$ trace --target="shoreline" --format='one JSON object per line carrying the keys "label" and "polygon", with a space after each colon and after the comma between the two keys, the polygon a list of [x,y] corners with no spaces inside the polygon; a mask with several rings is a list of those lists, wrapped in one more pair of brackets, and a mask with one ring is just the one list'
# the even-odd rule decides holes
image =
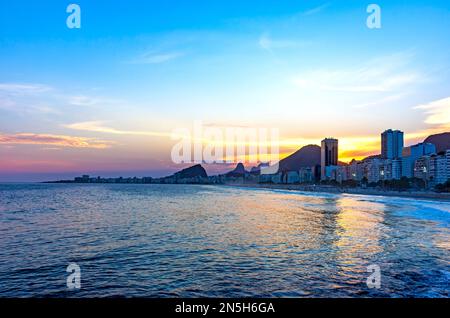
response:
{"label": "shoreline", "polygon": [[[243,183],[88,183],[66,182],[59,181],[55,182],[32,182],[30,183],[43,184],[97,184],[109,184],[144,185],[159,184],[182,185],[206,185],[217,186],[236,187],[254,189],[284,190],[302,192],[333,194],[340,194],[363,195],[377,196],[392,197],[407,198],[426,199],[450,202],[450,193],[441,193],[429,191],[399,191],[364,188],[349,188],[321,185],[287,184],[279,184]],[[3,184],[24,184],[21,182],[19,183],[0,183]]]}
{"label": "shoreline", "polygon": [[425,192],[419,191],[397,191],[387,190],[355,188],[342,188],[330,186],[312,185],[286,184],[267,184],[233,183],[227,183],[222,186],[228,186],[246,188],[261,189],[284,190],[303,192],[337,194],[369,195],[374,196],[396,197],[405,198],[428,199],[444,201],[450,201],[450,193]]}

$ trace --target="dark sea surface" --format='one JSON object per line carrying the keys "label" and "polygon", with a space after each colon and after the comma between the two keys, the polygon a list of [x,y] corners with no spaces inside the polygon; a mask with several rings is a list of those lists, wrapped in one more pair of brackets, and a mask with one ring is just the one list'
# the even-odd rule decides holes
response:
{"label": "dark sea surface", "polygon": [[[186,185],[139,185],[3,184],[0,188],[0,297],[195,297],[199,296],[220,297],[450,297],[450,204],[445,202],[389,197],[305,193],[276,190]],[[81,267],[81,289],[71,291],[66,287],[67,267],[72,262]],[[381,272],[381,285],[379,289],[367,287],[368,265],[379,265]]]}

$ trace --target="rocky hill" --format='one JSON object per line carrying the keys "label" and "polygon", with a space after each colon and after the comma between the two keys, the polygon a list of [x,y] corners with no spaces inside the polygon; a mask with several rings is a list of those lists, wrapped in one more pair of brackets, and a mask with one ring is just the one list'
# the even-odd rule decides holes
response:
{"label": "rocky hill", "polygon": [[450,132],[446,132],[444,133],[432,135],[428,137],[423,142],[435,144],[438,153],[439,152],[445,151],[450,149]]}
{"label": "rocky hill", "polygon": [[206,178],[208,177],[206,172],[204,168],[199,164],[182,170],[178,172],[173,175],[176,179],[180,179],[193,178],[197,177]]}
{"label": "rocky hill", "polygon": [[231,171],[226,174],[227,177],[239,177],[243,176],[248,172],[245,169],[244,165],[242,163],[238,163],[235,169]]}
{"label": "rocky hill", "polygon": [[314,145],[308,145],[303,147],[294,153],[287,157],[281,160],[279,164],[279,171],[296,171],[303,167],[310,167],[320,165],[321,155],[321,150],[320,146]]}

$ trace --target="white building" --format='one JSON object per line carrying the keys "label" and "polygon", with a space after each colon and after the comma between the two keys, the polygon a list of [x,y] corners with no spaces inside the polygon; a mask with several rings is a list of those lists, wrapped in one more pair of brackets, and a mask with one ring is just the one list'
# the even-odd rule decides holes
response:
{"label": "white building", "polygon": [[430,175],[429,180],[430,178],[430,184],[434,186],[438,184],[442,184],[446,182],[448,178],[447,167],[447,160],[446,156],[440,155],[432,155],[430,158],[430,162],[429,167],[430,171]]}
{"label": "white building", "polygon": [[413,178],[414,174],[415,161],[419,158],[425,155],[430,155],[436,153],[436,148],[434,144],[428,143],[419,143],[421,144],[414,145],[409,147],[403,148],[402,159],[402,175],[409,178]]}

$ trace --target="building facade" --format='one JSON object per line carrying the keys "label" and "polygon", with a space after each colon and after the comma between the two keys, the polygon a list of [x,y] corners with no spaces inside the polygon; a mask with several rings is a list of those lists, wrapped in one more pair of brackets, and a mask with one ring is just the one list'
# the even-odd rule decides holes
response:
{"label": "building facade", "polygon": [[419,143],[419,144],[404,148],[402,154],[402,176],[409,178],[415,177],[414,176],[415,161],[421,157],[427,155],[431,155],[436,153],[436,145],[429,143]]}
{"label": "building facade", "polygon": [[402,157],[402,152],[404,145],[404,134],[402,131],[389,129],[381,134],[381,151],[382,159],[398,159]]}
{"label": "building facade", "polygon": [[336,169],[331,167],[337,167],[338,163],[338,140],[333,138],[327,138],[321,141],[321,180],[327,180],[332,178],[331,173]]}

